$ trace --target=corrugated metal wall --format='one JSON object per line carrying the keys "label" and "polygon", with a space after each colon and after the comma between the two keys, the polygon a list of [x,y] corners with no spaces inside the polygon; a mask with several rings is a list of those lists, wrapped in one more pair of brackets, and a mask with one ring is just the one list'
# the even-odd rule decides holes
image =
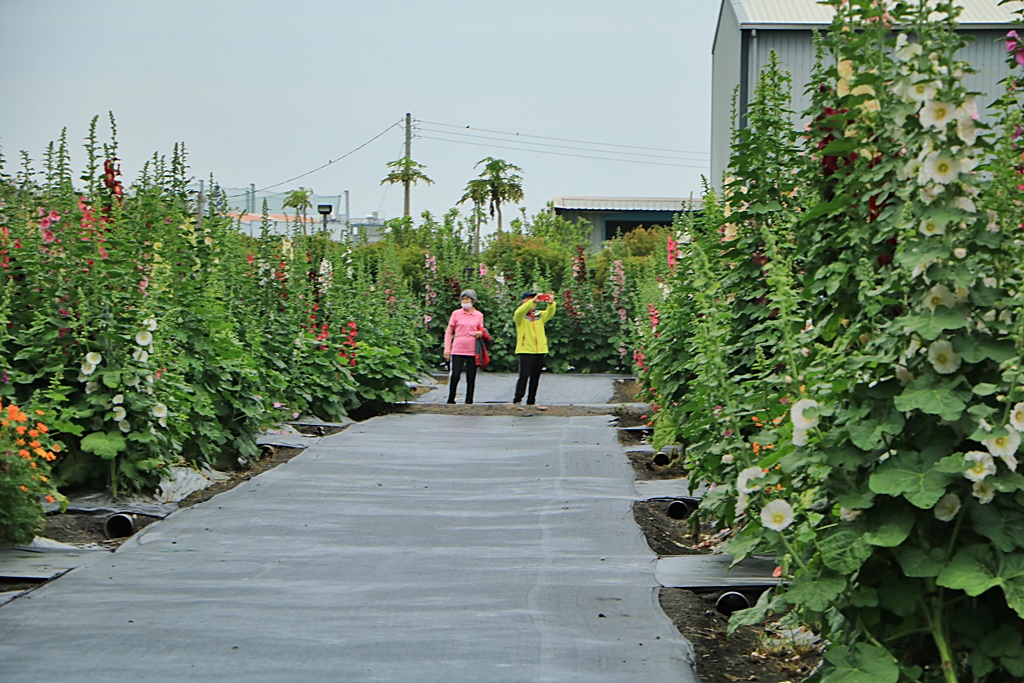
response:
{"label": "corrugated metal wall", "polygon": [[[746,29],[741,32],[732,12],[731,3],[725,2],[722,15],[732,17],[734,24],[721,21],[713,54],[711,180],[714,187],[720,188],[723,173],[728,165],[731,134],[729,115],[733,88],[744,78],[740,103],[745,104],[753,94],[760,70],[767,62],[771,49],[778,53],[784,69],[790,72],[793,78],[792,107],[795,113],[794,126],[802,130],[804,121],[801,115],[810,105],[810,97],[804,93],[814,65],[814,52],[810,30],[794,30]],[[1004,92],[999,82],[1010,73],[1005,63],[1005,30],[975,30],[963,32],[976,38],[957,55],[971,64],[977,73],[970,74],[964,83],[969,89],[983,93],[978,102],[983,121],[991,121],[992,115],[984,110]],[[748,59],[745,77],[739,75],[742,71],[738,64],[744,55]]]}
{"label": "corrugated metal wall", "polygon": [[722,6],[716,37],[713,47],[711,110],[711,175],[708,180],[713,187],[717,188],[721,187],[722,176],[729,160],[732,131],[732,123],[730,116],[734,89],[741,83],[741,47],[739,23],[733,9],[731,2],[725,1]]}

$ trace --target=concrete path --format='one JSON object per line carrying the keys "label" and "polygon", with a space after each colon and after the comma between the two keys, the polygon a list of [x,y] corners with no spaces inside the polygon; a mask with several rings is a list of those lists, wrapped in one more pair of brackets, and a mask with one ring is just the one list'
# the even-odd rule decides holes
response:
{"label": "concrete path", "polygon": [[[79,683],[121,681],[291,681],[420,683],[547,682],[696,683],[692,650],[659,608],[655,560],[630,512],[636,493],[632,472],[606,416],[561,417],[397,414],[362,422],[307,449],[298,457],[200,505],[177,512],[144,530],[123,546],[0,608],[0,679],[9,682],[70,679]],[[584,403],[611,392],[611,378],[592,377],[590,389],[573,389]],[[544,375],[541,391],[559,389],[559,377]]]}

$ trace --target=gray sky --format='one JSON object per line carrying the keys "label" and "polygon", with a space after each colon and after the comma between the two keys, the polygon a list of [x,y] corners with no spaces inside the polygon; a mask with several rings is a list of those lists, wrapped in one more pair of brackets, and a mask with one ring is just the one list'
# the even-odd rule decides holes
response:
{"label": "gray sky", "polygon": [[[701,175],[709,175],[711,50],[719,0],[522,0],[512,3],[478,0],[103,0],[0,0],[0,120],[0,141],[10,174],[18,164],[20,149],[38,160],[66,126],[76,172],[85,164],[82,141],[95,114],[106,139],[108,110],[116,116],[123,169],[129,182],[152,154],[170,155],[174,142],[185,142],[193,175],[214,178],[224,187],[270,187],[348,154],[411,113],[418,125],[411,152],[436,184],[412,190],[413,214],[427,209],[439,215],[455,205],[486,155],[504,159],[523,168],[525,205],[531,216],[555,196],[684,196],[700,193]],[[305,186],[327,195],[349,190],[353,217],[380,210],[387,219],[402,214],[402,187],[380,186],[388,161],[403,156],[404,130],[396,125],[370,144],[325,169],[276,188],[278,192]],[[614,152],[631,152],[669,158],[629,156]]]}

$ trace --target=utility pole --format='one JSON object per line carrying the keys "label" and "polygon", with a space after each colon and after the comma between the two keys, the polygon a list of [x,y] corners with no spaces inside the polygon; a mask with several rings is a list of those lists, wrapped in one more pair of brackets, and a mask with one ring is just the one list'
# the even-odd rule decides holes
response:
{"label": "utility pole", "polygon": [[[408,164],[411,162],[411,142],[412,138],[411,131],[411,113],[406,113],[405,118],[405,163]],[[407,176],[404,181],[404,217],[410,217],[410,178]]]}
{"label": "utility pole", "polygon": [[345,226],[347,241],[350,246],[354,244],[354,238],[350,218],[350,211],[349,190],[344,190],[345,214]]}

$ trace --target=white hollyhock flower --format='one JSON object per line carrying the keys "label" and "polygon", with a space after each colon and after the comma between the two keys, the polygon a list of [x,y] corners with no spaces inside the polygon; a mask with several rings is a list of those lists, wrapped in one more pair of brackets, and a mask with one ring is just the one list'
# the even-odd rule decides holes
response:
{"label": "white hollyhock flower", "polygon": [[156,319],[151,317],[144,320],[142,325],[149,331],[156,331],[157,327],[158,327]]}
{"label": "white hollyhock flower", "polygon": [[795,428],[793,432],[792,441],[793,445],[800,447],[807,445],[807,431]]}
{"label": "white hollyhock flower", "polygon": [[123,394],[116,394],[111,400],[112,404],[117,405],[119,405],[123,403],[124,398]]}
{"label": "white hollyhock flower", "polygon": [[818,403],[812,399],[806,398],[798,401],[791,407],[790,414],[795,430],[806,431],[818,425],[818,416],[807,416],[804,414],[806,410],[819,407]]}
{"label": "white hollyhock flower", "polygon": [[927,128],[934,128],[941,131],[953,119],[956,109],[952,104],[935,100],[926,101],[919,113],[919,119],[922,125]]}
{"label": "white hollyhock flower", "polygon": [[114,421],[118,422],[124,420],[126,416],[126,411],[124,407],[120,406],[116,406],[113,410],[113,417]]}
{"label": "white hollyhock flower", "polygon": [[126,420],[121,420],[116,423],[119,429],[122,433],[127,433],[131,431],[130,423]]}
{"label": "white hollyhock flower", "polygon": [[[991,455],[1002,458],[1013,457],[1019,448],[1021,441],[1021,436],[1013,427],[1009,425],[1005,427],[1007,434],[1002,436],[993,437],[982,441],[985,446]],[[1016,460],[1010,469],[1016,469]]]}
{"label": "white hollyhock flower", "polygon": [[939,305],[949,308],[953,308],[955,304],[955,298],[953,292],[943,285],[937,284],[926,293],[924,301],[925,304],[933,313]]}
{"label": "white hollyhock flower", "polygon": [[731,453],[723,455],[721,460],[722,464],[732,464],[735,459]]}
{"label": "white hollyhock flower", "polygon": [[953,249],[954,256],[959,259],[966,258],[967,254],[967,249],[960,247]]}
{"label": "white hollyhock flower", "polygon": [[951,156],[937,151],[930,154],[924,158],[919,174],[919,182],[923,185],[934,182],[943,185],[949,184],[957,179],[959,174],[959,166],[956,160]]}
{"label": "white hollyhock flower", "polygon": [[1009,420],[1010,425],[1017,431],[1024,431],[1024,402],[1019,402],[1013,406],[1010,413]]}
{"label": "white hollyhock flower", "polygon": [[922,221],[919,227],[919,231],[926,236],[932,236],[945,234],[945,222],[933,217],[925,217]]}
{"label": "white hollyhock flower", "polygon": [[922,46],[918,43],[910,43],[907,39],[905,34],[900,34],[897,39],[895,55],[899,61],[906,62],[920,55],[923,51]]}
{"label": "white hollyhock flower", "polygon": [[85,361],[82,365],[88,364],[94,366],[98,366],[102,361],[102,355],[98,352],[93,352],[88,353],[85,357]]}
{"label": "white hollyhock flower", "polygon": [[776,499],[765,505],[761,512],[761,520],[763,525],[767,528],[780,532],[790,526],[794,520],[794,513],[793,509],[789,503],[782,499]]}
{"label": "white hollyhock flower", "polygon": [[981,482],[988,476],[996,473],[996,466],[993,457],[989,453],[978,451],[972,451],[965,454],[964,458],[967,468],[963,473],[965,477],[973,482]]}
{"label": "white hollyhock flower", "polygon": [[995,210],[989,209],[986,212],[989,220],[986,226],[986,230],[994,233],[999,231],[998,214]]}
{"label": "white hollyhock flower", "polygon": [[[937,85],[934,82],[923,80],[911,84],[906,87],[905,92],[908,100],[921,103],[927,103],[933,101],[938,91]],[[921,47],[917,44],[918,52]]]}
{"label": "white hollyhock flower", "polygon": [[168,409],[166,405],[162,403],[156,403],[153,407],[152,412],[154,417],[159,418],[165,418],[168,414]]}
{"label": "white hollyhock flower", "polygon": [[737,490],[741,493],[748,494],[760,489],[760,484],[751,484],[752,480],[765,477],[765,473],[760,467],[748,467],[741,471],[737,478]]}
{"label": "white hollyhock flower", "polygon": [[961,359],[960,355],[954,352],[951,343],[945,340],[939,340],[934,342],[929,346],[928,353],[928,358],[938,374],[950,374],[958,370],[961,364]]}
{"label": "white hollyhock flower", "polygon": [[898,380],[902,386],[906,386],[914,380],[914,375],[903,365],[897,365],[895,369],[895,373]]}
{"label": "white hollyhock flower", "polygon": [[953,200],[952,206],[968,213],[976,213],[977,209],[973,200],[970,197],[962,196]]}
{"label": "white hollyhock flower", "polygon": [[749,497],[745,492],[740,491],[737,497],[737,502],[735,512],[736,516],[742,515],[746,508],[749,502]]}
{"label": "white hollyhock flower", "polygon": [[977,139],[977,127],[976,122],[972,119],[959,118],[957,122],[957,134],[960,140],[967,145],[974,145]]}
{"label": "white hollyhock flower", "polygon": [[953,493],[949,493],[942,497],[933,508],[933,514],[939,521],[948,522],[955,518],[961,508],[961,502],[959,497]]}
{"label": "white hollyhock flower", "polygon": [[153,340],[153,336],[149,330],[144,330],[137,333],[135,337],[135,340],[138,345],[143,347],[151,344]]}
{"label": "white hollyhock flower", "polygon": [[981,481],[973,483],[972,490],[972,494],[978,499],[981,504],[988,504],[994,499],[995,489],[991,484]]}
{"label": "white hollyhock flower", "polygon": [[853,510],[846,508],[840,508],[840,512],[839,516],[841,521],[848,522],[852,522],[857,520],[861,516],[862,512],[861,510]]}
{"label": "white hollyhock flower", "polygon": [[87,362],[83,362],[81,366],[80,374],[78,378],[81,383],[87,381],[88,376],[92,374],[96,369],[96,365]]}
{"label": "white hollyhock flower", "polygon": [[130,387],[134,387],[138,386],[139,382],[139,378],[135,375],[132,375],[124,379],[124,385]]}

